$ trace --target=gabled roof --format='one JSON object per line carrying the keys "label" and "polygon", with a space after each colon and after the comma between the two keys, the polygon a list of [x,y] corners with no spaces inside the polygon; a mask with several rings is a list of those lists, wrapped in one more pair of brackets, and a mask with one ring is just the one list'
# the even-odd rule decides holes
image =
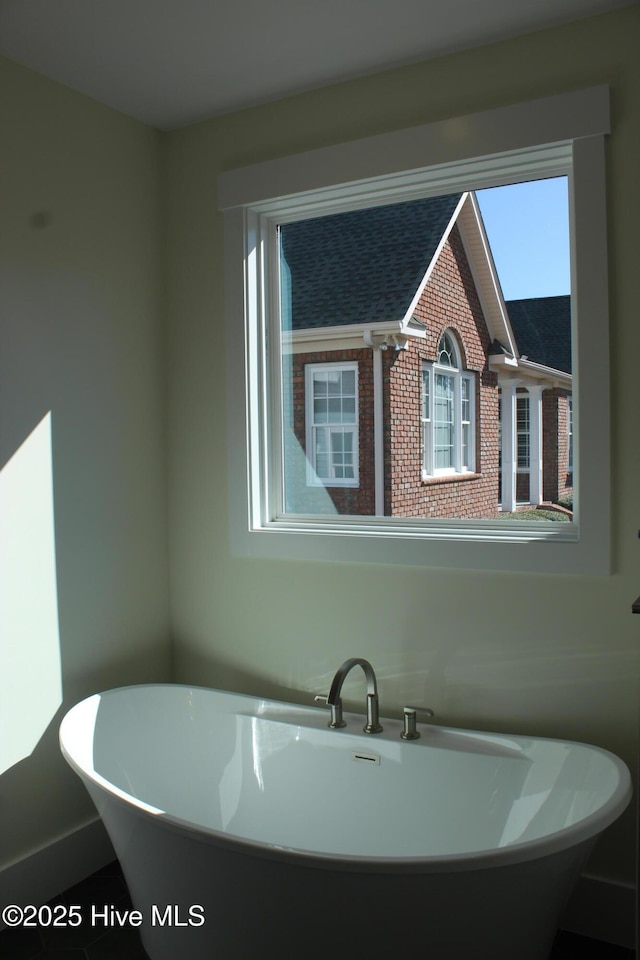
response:
{"label": "gabled roof", "polygon": [[[443,238],[463,194],[461,193],[370,208],[282,225],[281,236],[283,288],[290,290],[291,307],[290,328],[294,330],[354,324],[366,324],[403,320]],[[283,302],[283,316],[286,326],[288,311]]]}
{"label": "gabled roof", "polygon": [[395,324],[410,336],[412,327],[421,328],[422,324],[411,319],[413,309],[433,269],[454,222],[458,225],[493,346],[491,351],[494,369],[503,368],[512,376],[516,367],[528,376],[539,376],[536,366],[571,374],[570,296],[563,296],[512,300],[505,304],[476,197],[470,192],[409,201],[294,222],[281,225],[282,331],[307,341],[314,331],[330,331],[333,338],[354,330]]}
{"label": "gabled roof", "polygon": [[520,356],[532,361],[571,374],[571,316],[570,295],[506,301],[506,306]]}

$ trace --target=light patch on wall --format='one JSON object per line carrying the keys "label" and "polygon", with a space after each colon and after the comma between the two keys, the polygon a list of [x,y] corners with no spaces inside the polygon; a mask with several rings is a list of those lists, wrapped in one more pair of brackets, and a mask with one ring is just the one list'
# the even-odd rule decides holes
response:
{"label": "light patch on wall", "polygon": [[32,753],[62,702],[62,691],[55,551],[51,416],[49,412],[0,471],[0,732],[0,774]]}

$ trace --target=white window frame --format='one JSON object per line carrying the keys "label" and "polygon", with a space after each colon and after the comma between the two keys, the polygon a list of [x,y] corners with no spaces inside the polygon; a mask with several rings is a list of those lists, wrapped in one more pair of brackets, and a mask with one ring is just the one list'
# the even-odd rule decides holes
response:
{"label": "white window frame", "polygon": [[[224,212],[229,459],[230,479],[229,516],[232,553],[242,556],[410,564],[442,567],[591,575],[610,573],[610,423],[608,365],[608,301],[604,137],[609,131],[609,89],[601,86],[337,145],[224,173],[219,177],[219,208]],[[556,524],[520,521],[418,520],[382,517],[292,516],[282,512],[282,418],[280,396],[273,388],[282,365],[278,323],[277,224],[289,221],[385,203],[558,175],[569,177],[572,276],[572,339],[574,382],[574,460],[576,472],[574,523]]]}
{"label": "white window frame", "polygon": [[[429,386],[428,409],[425,409],[424,394],[422,398],[423,446],[423,480],[475,472],[475,378],[472,372],[463,369],[460,350],[454,333],[447,329],[444,333],[453,344],[456,366],[444,366],[436,362],[423,362],[422,388],[424,392],[424,373],[429,375]],[[454,421],[453,466],[444,468],[435,466],[435,441],[436,423],[435,414],[436,392],[436,377],[440,374],[453,378],[454,388],[453,406]],[[463,422],[462,411],[462,382],[468,383],[469,395],[470,420]],[[463,452],[463,428],[466,423],[469,427],[470,441],[468,463],[464,463]]]}
{"label": "white window frame", "polygon": [[574,457],[573,438],[573,395],[569,395],[567,398],[567,473],[571,475],[573,480],[573,463]]}
{"label": "white window frame", "polygon": [[[421,407],[422,441],[423,448],[422,467],[423,478],[430,476],[432,472],[432,456],[433,452],[432,435],[432,421],[433,364],[423,362],[421,372]],[[428,386],[425,392],[425,378]]]}
{"label": "white window frame", "polygon": [[[338,361],[340,362],[310,363],[305,365],[305,437],[307,457],[307,485],[312,486],[357,488],[359,484],[359,416],[358,389],[358,363],[354,361]],[[355,419],[353,424],[340,423],[336,422],[316,423],[314,413],[314,394],[313,385],[315,373],[325,373],[331,371],[338,372],[353,371],[355,378]],[[350,433],[352,437],[354,464],[354,478],[319,478],[316,468],[316,433],[317,429],[326,429],[330,436],[334,433]]]}

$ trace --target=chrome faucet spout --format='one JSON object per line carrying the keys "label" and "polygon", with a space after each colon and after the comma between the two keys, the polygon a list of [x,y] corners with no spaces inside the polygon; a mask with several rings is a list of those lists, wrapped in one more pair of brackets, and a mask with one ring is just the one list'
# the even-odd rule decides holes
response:
{"label": "chrome faucet spout", "polygon": [[[335,674],[327,699],[327,703],[341,718],[342,714],[342,707],[341,690],[346,677],[353,667],[360,666],[365,674],[367,686],[367,697],[366,701],[367,715],[367,721],[363,731],[370,734],[381,732],[383,728],[379,721],[379,706],[376,676],[372,666],[365,658],[350,658],[343,663]],[[338,724],[329,723],[330,726]]]}

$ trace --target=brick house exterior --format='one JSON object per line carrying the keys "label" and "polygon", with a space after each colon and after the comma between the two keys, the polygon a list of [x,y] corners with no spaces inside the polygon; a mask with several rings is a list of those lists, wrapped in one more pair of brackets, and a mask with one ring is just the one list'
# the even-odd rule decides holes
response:
{"label": "brick house exterior", "polygon": [[[322,487],[336,512],[350,515],[439,518],[491,518],[521,502],[556,501],[571,491],[572,475],[568,461],[569,405],[571,396],[569,298],[551,298],[547,334],[535,318],[545,316],[546,300],[515,302],[513,325],[509,304],[504,304],[475,197],[465,194],[301,222],[282,229],[286,273],[283,348],[289,372],[291,394],[285,415],[303,457],[287,458],[292,491]],[[452,376],[442,363],[444,342],[456,353]],[[320,476],[335,457],[338,480]],[[444,435],[457,445],[457,458],[440,442]],[[343,410],[343,422],[331,421],[331,404]],[[304,511],[300,494],[292,496],[293,511]],[[348,387],[356,376],[355,399]],[[424,449],[430,445],[432,465]],[[565,351],[559,368],[554,362]],[[511,443],[505,443],[505,424]]]}
{"label": "brick house exterior", "polygon": [[[359,485],[355,487],[328,487],[330,496],[338,513],[370,516],[375,514],[373,425],[374,417],[373,394],[373,365],[372,350],[366,348],[357,350],[340,350],[340,360],[358,363],[359,450]],[[292,359],[292,376],[294,403],[293,432],[303,451],[306,445],[305,390],[305,369],[308,364],[330,363],[336,360],[336,351],[322,351],[308,354],[295,354]]]}
{"label": "brick house exterior", "polygon": [[[508,302],[507,306],[512,326],[521,354],[533,357],[542,365],[553,367],[570,374],[572,367],[570,329],[570,297],[560,296]],[[545,502],[554,503],[571,496],[573,492],[573,471],[570,463],[571,413],[572,395],[570,389],[557,386],[545,388],[542,395],[543,465],[543,497]],[[520,500],[526,501],[529,493],[525,490]]]}
{"label": "brick house exterior", "polygon": [[[385,352],[384,400],[385,404],[385,515],[404,517],[469,517],[486,518],[495,516],[499,497],[498,383],[496,374],[489,369],[488,356],[491,340],[458,229],[454,226],[441,252],[430,279],[415,309],[415,315],[426,327],[426,339],[410,343],[407,350]],[[481,426],[476,432],[476,469],[472,472],[449,476],[423,478],[422,472],[422,435],[416,413],[420,408],[421,369],[423,361],[434,361],[441,336],[447,329],[453,332],[462,351],[464,368],[475,373],[475,422]]]}

